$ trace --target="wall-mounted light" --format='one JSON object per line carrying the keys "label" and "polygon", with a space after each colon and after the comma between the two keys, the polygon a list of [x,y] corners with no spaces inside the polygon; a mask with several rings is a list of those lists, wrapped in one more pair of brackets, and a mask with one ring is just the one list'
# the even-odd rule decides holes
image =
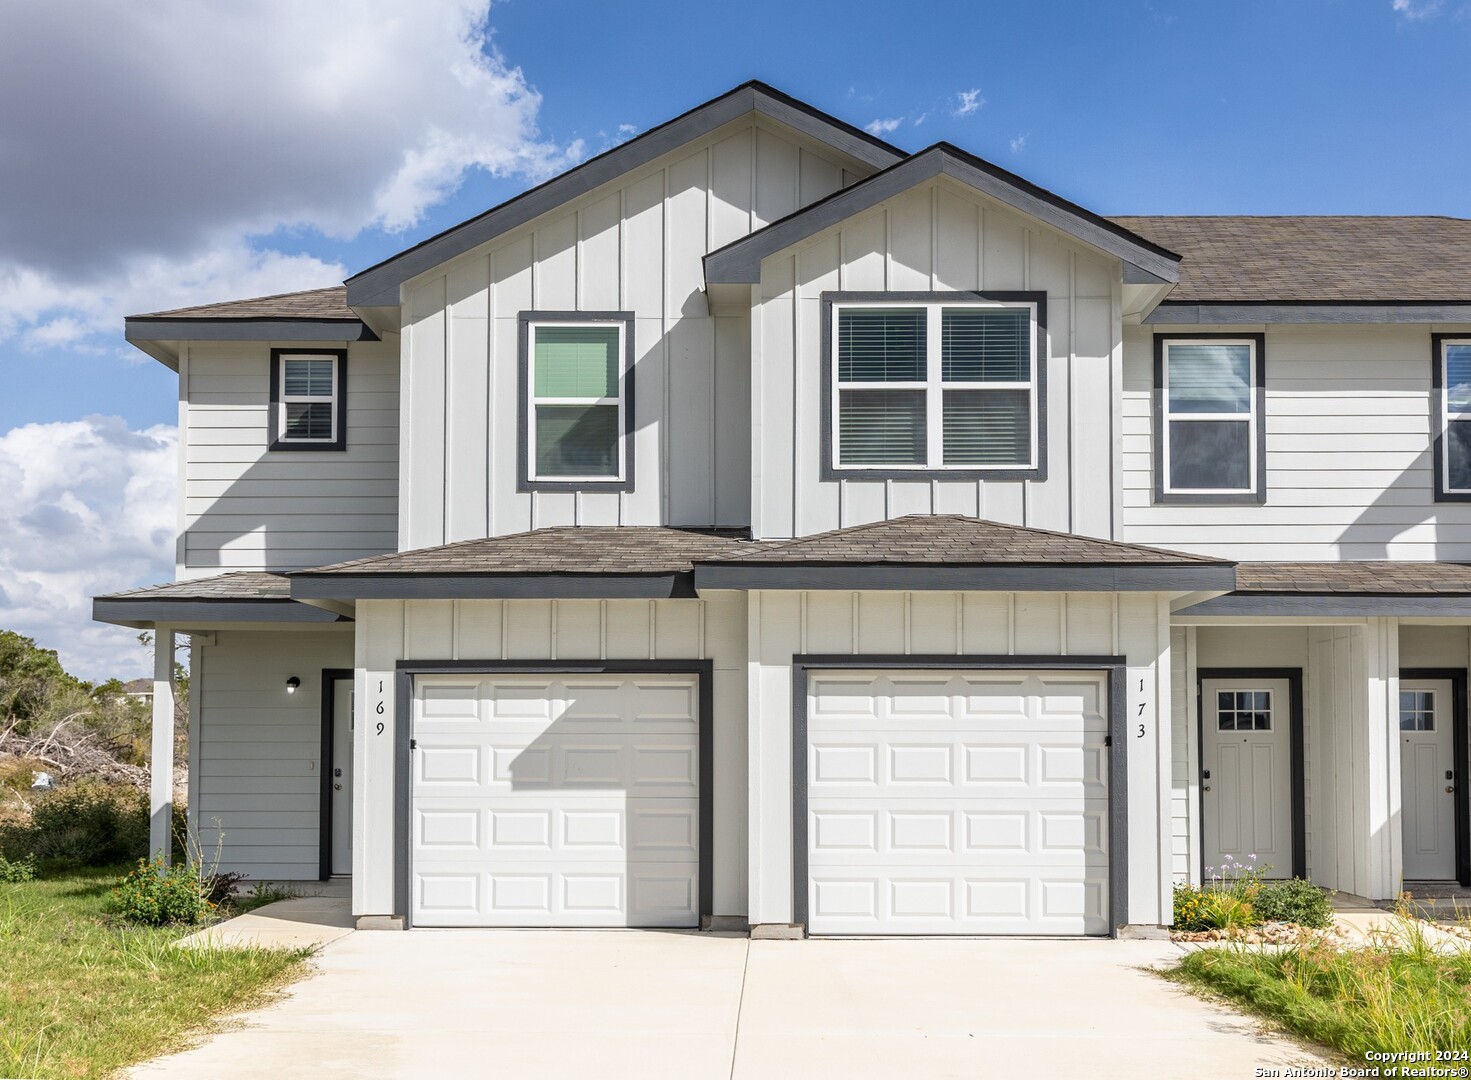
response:
{"label": "wall-mounted light", "polygon": [[286,690],[288,694],[294,694],[301,684],[300,679],[295,676],[290,676],[286,682]]}

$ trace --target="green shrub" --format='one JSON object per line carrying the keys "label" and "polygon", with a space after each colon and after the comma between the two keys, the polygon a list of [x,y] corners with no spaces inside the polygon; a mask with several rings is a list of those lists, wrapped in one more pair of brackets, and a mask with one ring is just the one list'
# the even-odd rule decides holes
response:
{"label": "green shrub", "polygon": [[[13,861],[32,854],[50,870],[112,866],[154,854],[149,851],[150,814],[147,794],[134,788],[90,779],[74,782],[41,796],[35,803],[30,823],[0,826],[0,855]],[[182,806],[174,807],[174,854],[183,854],[180,838],[184,833],[185,810]]]}
{"label": "green shrub", "polygon": [[0,883],[18,884],[33,881],[36,877],[37,868],[35,855],[28,855],[11,861],[0,854]]}
{"label": "green shrub", "polygon": [[1203,913],[1204,895],[1202,890],[1187,883],[1176,883],[1173,892],[1173,928],[1180,931],[1196,932],[1208,929],[1202,918]]}
{"label": "green shrub", "polygon": [[1231,892],[1208,890],[1204,893],[1201,914],[1201,919],[1207,929],[1232,930],[1242,930],[1258,924],[1261,920],[1250,900]]}
{"label": "green shrub", "polygon": [[208,898],[208,883],[201,881],[195,869],[187,864],[177,863],[166,868],[159,858],[151,861],[140,859],[136,868],[128,873],[111,892],[112,910],[128,921],[154,926],[177,923],[194,924],[214,909]]}
{"label": "green shrub", "polygon": [[1262,884],[1254,900],[1254,907],[1263,920],[1287,922],[1317,929],[1327,928],[1332,923],[1332,906],[1327,893],[1304,879],[1295,878],[1289,880],[1269,881]]}

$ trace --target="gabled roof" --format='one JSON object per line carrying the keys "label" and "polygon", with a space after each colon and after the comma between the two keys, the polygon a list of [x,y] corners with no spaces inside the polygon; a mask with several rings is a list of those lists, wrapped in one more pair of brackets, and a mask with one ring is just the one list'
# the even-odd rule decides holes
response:
{"label": "gabled roof", "polygon": [[876,137],[758,81],[751,81],[715,98],[481,214],[432,237],[347,279],[347,302],[355,307],[390,307],[399,305],[399,285],[419,274],[523,224],[749,112],[764,114],[880,170],[905,157],[903,151]]}
{"label": "gabled roof", "polygon": [[743,532],[640,526],[548,528],[360,559],[291,574],[291,595],[298,598],[354,600],[361,599],[551,597],[572,598],[693,596],[690,577],[695,561],[725,556],[750,545],[742,541]]}
{"label": "gabled roof", "polygon": [[1178,279],[1180,257],[1169,249],[949,143],[942,142],[704,256],[706,283],[754,284],[760,280],[760,260],[939,175],[951,176],[1019,211],[1050,224],[1067,235],[1124,260],[1126,282],[1172,282]]}

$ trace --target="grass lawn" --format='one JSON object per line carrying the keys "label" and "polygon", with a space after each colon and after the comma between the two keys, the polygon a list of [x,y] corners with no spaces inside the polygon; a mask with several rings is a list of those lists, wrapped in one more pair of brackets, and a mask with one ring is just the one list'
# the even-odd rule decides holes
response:
{"label": "grass lawn", "polygon": [[0,884],[0,1077],[104,1077],[121,1067],[179,1048],[214,1016],[255,1003],[302,972],[307,952],[252,949],[179,949],[172,946],[188,929],[119,927],[104,914],[108,892],[121,870],[76,872],[26,884]]}
{"label": "grass lawn", "polygon": [[[1408,925],[1405,930],[1366,949],[1340,950],[1326,944],[1304,944],[1275,952],[1236,946],[1206,949],[1191,953],[1167,976],[1194,987],[1216,992],[1284,1029],[1338,1050],[1360,1065],[1368,1051],[1471,1051],[1471,952],[1449,955],[1438,954]],[[1465,1062],[1447,1062],[1457,1068]]]}

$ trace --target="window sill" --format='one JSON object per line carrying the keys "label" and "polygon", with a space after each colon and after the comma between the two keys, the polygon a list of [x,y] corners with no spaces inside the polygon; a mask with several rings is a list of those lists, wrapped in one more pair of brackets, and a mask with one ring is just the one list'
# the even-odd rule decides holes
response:
{"label": "window sill", "polygon": [[1265,505],[1267,501],[1265,492],[1236,492],[1215,494],[1199,493],[1166,493],[1155,491],[1153,505],[1200,506],[1254,505]]}
{"label": "window sill", "polygon": [[922,468],[909,469],[889,468],[838,469],[831,466],[824,466],[821,471],[821,480],[828,482],[844,480],[869,481],[924,481],[943,480],[973,482],[978,480],[1003,481],[1017,481],[1022,480],[1043,481],[1047,479],[1045,466],[997,469],[952,469],[938,470]]}

